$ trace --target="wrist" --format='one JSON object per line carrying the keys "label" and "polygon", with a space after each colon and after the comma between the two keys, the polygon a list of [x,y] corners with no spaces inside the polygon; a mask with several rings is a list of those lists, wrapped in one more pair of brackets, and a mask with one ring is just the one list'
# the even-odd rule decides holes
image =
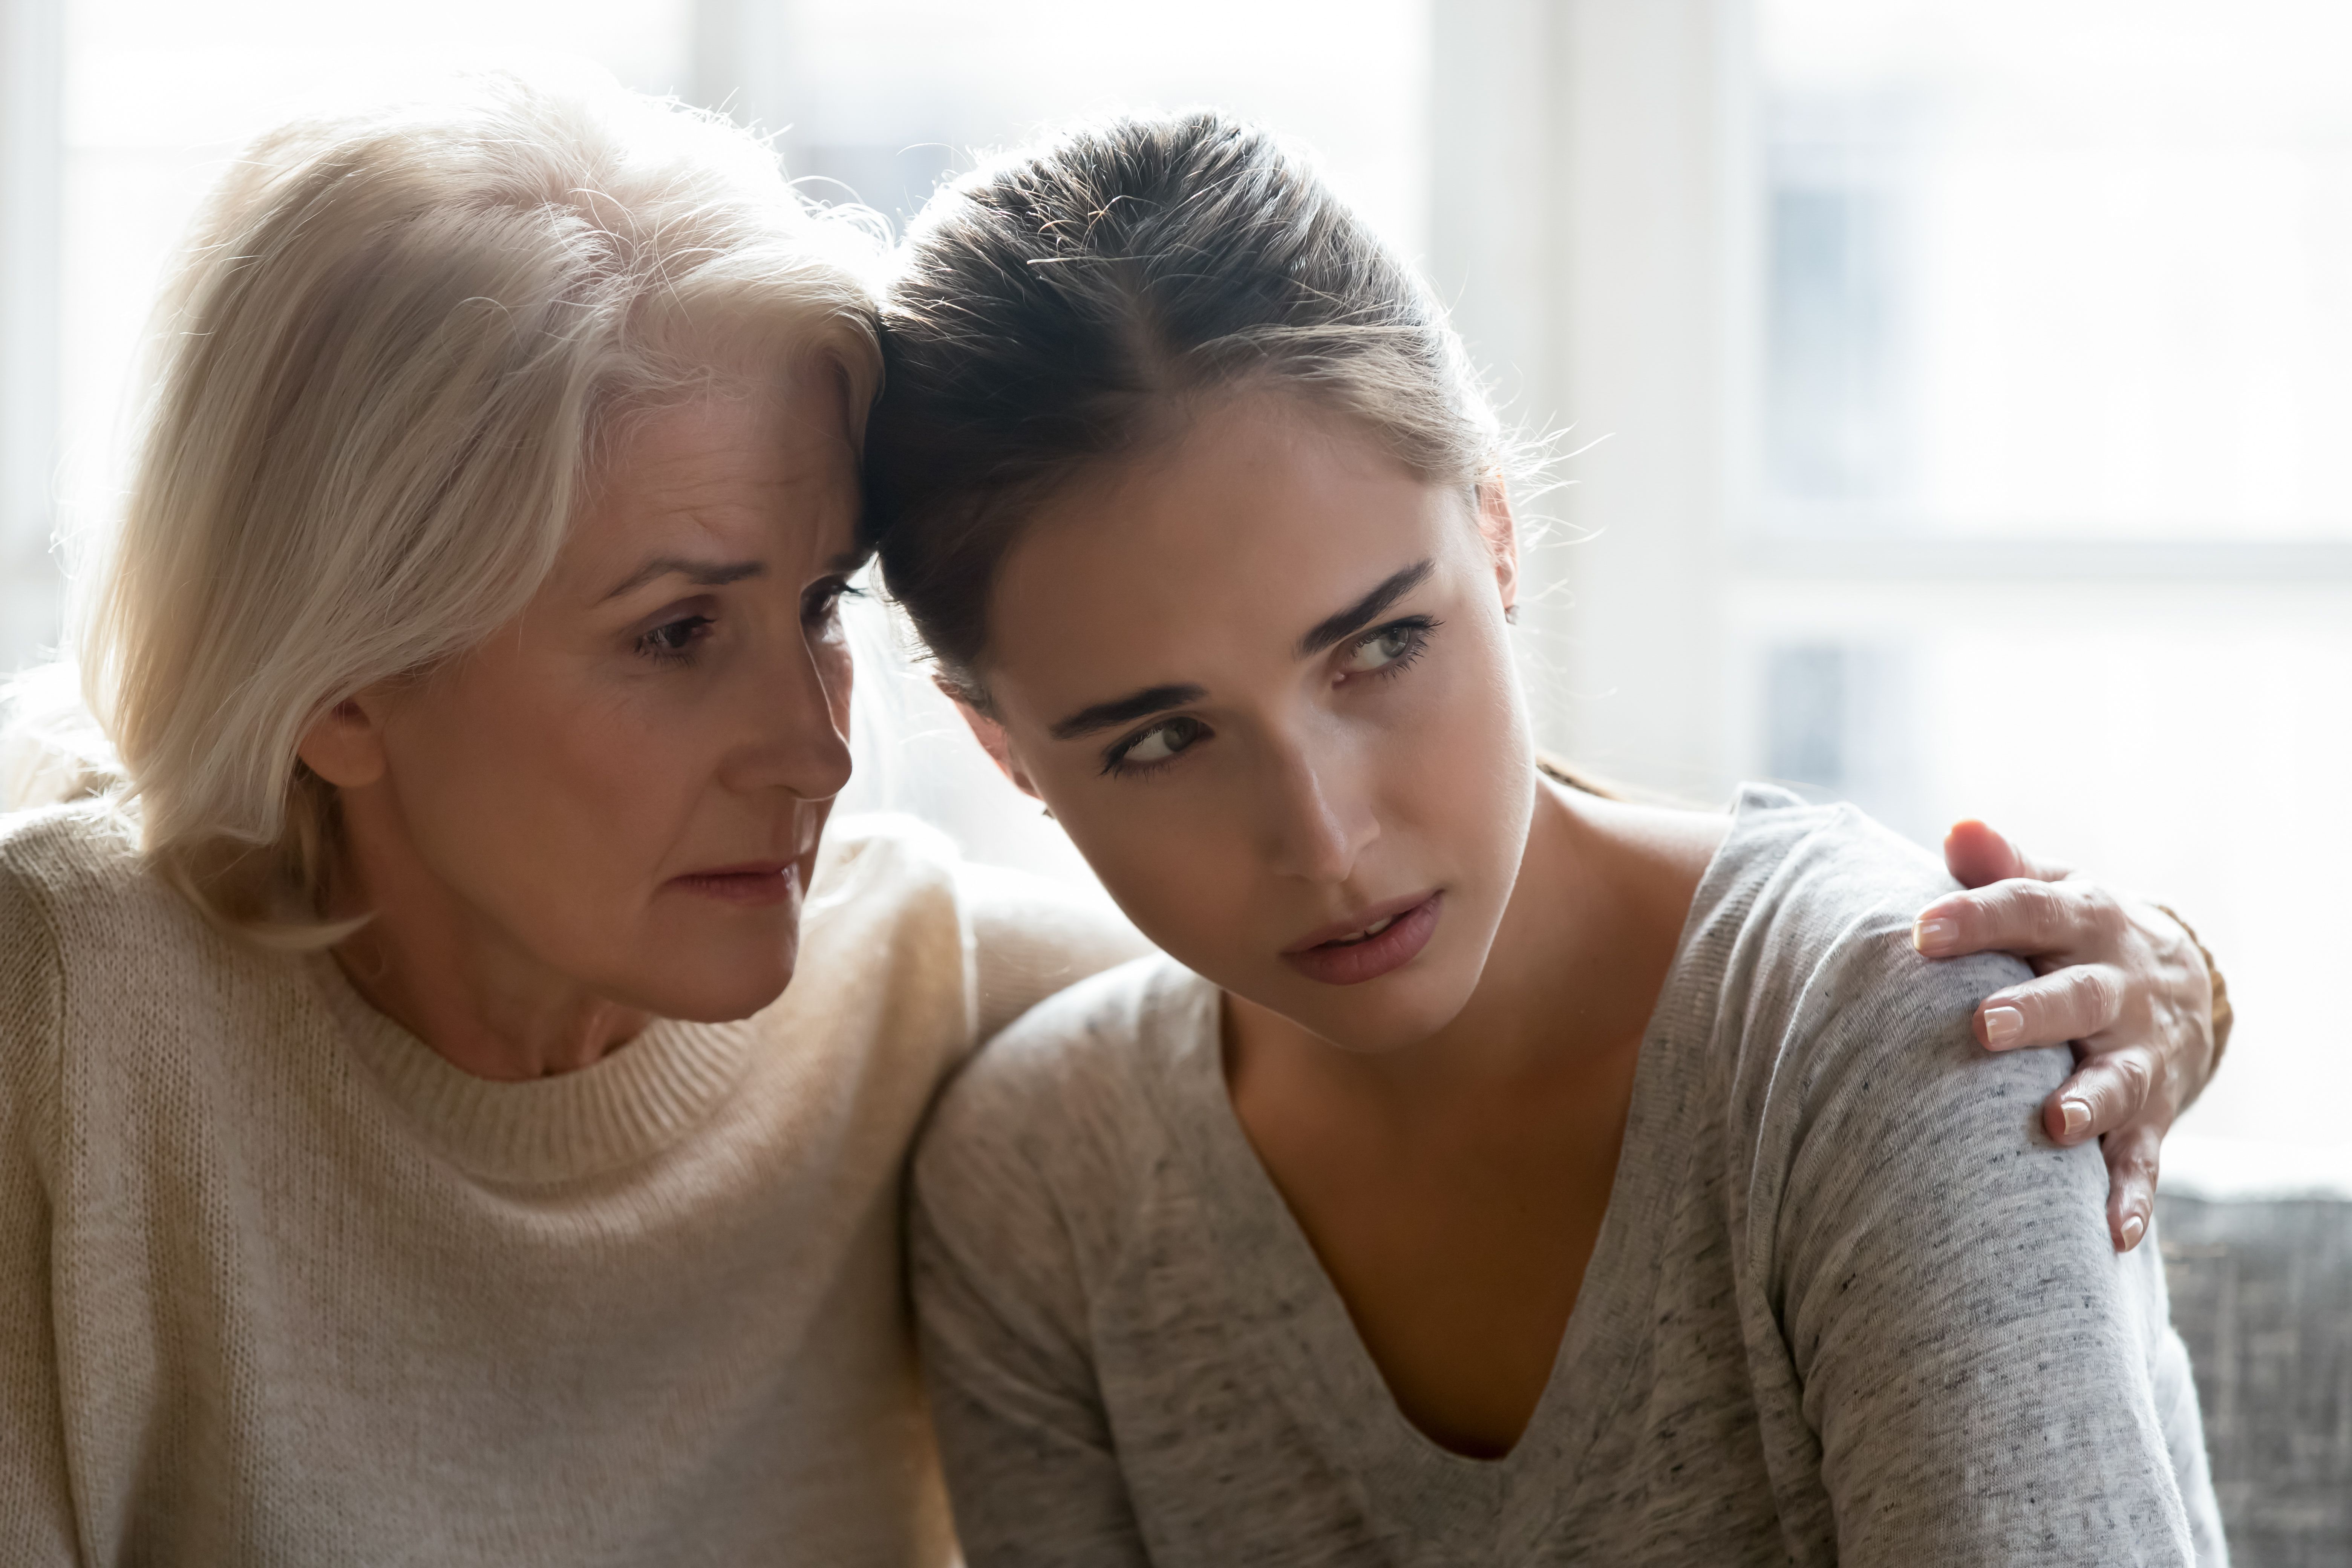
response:
{"label": "wrist", "polygon": [[2196,1087],[2199,1093],[2220,1068],[2234,1021],[2233,1008],[2229,998],[2226,980],[2210,952],[2190,925],[2175,910],[2158,902],[2153,906],[2176,923],[2197,952],[2203,965],[2210,993],[2210,1051],[2203,1080]]}

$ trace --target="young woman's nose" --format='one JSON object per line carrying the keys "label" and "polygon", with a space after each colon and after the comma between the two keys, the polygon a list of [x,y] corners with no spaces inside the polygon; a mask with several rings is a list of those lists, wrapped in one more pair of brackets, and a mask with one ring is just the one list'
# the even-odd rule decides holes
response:
{"label": "young woman's nose", "polygon": [[737,699],[743,735],[721,772],[729,787],[748,792],[781,788],[806,801],[831,799],[846,785],[852,772],[847,733],[851,669],[849,655],[839,644],[804,635],[781,638],[772,657],[751,668]]}
{"label": "young woman's nose", "polygon": [[1360,853],[1378,837],[1378,826],[1364,792],[1357,786],[1360,772],[1344,758],[1319,754],[1309,745],[1278,748],[1271,783],[1269,859],[1277,874],[1318,883],[1340,883],[1353,875]]}

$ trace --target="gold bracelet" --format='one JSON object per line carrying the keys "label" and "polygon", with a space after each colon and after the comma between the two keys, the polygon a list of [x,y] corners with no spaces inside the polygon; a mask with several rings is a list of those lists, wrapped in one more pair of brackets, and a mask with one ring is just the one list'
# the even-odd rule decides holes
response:
{"label": "gold bracelet", "polygon": [[2234,1020],[2233,1009],[2229,998],[2226,981],[2210,953],[2189,924],[2176,910],[2158,902],[2153,906],[2179,924],[2200,954],[2208,974],[2211,998],[2210,1011],[2213,1050],[2208,1071],[2207,1082],[2221,1065]]}

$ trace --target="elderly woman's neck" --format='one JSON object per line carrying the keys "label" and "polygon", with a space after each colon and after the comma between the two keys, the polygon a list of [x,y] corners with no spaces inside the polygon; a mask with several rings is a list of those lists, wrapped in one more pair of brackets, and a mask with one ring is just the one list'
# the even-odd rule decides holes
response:
{"label": "elderly woman's neck", "polygon": [[333,950],[341,968],[362,998],[461,1069],[486,1079],[520,1082],[590,1066],[642,1032],[650,1016],[604,996],[522,951],[499,923],[431,874],[407,849],[362,827],[350,835],[333,902],[335,914],[370,914],[368,922]]}

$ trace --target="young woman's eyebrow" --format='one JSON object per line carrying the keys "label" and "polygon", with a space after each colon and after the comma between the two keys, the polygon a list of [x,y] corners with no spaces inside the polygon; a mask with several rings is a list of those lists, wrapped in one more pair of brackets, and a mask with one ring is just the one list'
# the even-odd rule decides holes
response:
{"label": "young woman's eyebrow", "polygon": [[1199,701],[1207,695],[1205,689],[1196,685],[1180,684],[1148,688],[1120,698],[1084,708],[1053,725],[1050,732],[1056,740],[1066,740],[1118,726],[1151,714]]}
{"label": "young woman's eyebrow", "polygon": [[1317,624],[1300,638],[1297,647],[1298,658],[1307,658],[1328,649],[1373,621],[1397,600],[1423,584],[1433,572],[1433,561],[1425,559],[1391,575],[1359,601]]}
{"label": "young woman's eyebrow", "polygon": [[[1391,574],[1355,603],[1318,623],[1299,639],[1298,653],[1302,658],[1325,650],[1371,622],[1399,599],[1423,583],[1434,572],[1433,561],[1425,559]],[[1181,684],[1148,688],[1120,698],[1084,708],[1054,724],[1049,731],[1056,740],[1067,740],[1120,725],[1149,715],[1199,701],[1206,696],[1206,689],[1196,685]]]}

